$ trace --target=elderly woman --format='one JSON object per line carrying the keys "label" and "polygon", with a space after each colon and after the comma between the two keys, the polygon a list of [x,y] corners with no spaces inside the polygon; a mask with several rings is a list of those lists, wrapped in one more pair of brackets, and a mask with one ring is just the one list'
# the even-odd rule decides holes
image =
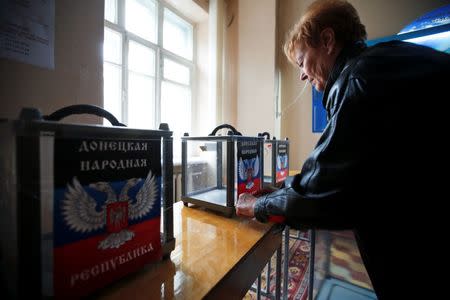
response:
{"label": "elderly woman", "polygon": [[[431,228],[426,232],[421,223],[424,214],[436,215],[435,206],[442,205],[438,197],[445,188],[444,179],[436,175],[438,166],[449,160],[441,147],[435,147],[447,133],[440,101],[449,98],[448,86],[450,82],[450,55],[426,47],[399,41],[380,43],[372,47],[365,46],[366,31],[354,7],[345,0],[319,0],[311,4],[304,15],[291,31],[285,44],[285,52],[288,59],[300,69],[300,79],[309,81],[317,90],[323,91],[323,104],[327,111],[328,123],[319,141],[290,186],[258,198],[242,193],[236,206],[236,214],[254,218],[265,223],[273,216],[284,218],[285,224],[296,228],[353,229],[367,270],[377,295],[379,299],[393,299],[392,291],[397,290],[407,293],[417,283],[416,287],[423,286],[412,261],[405,259],[416,244],[419,235],[430,236]],[[403,286],[406,278],[409,286]]]}

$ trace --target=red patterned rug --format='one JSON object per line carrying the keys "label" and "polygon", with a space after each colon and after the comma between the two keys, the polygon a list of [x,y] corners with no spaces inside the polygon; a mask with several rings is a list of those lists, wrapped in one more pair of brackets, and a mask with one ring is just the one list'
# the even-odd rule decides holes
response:
{"label": "red patterned rug", "polygon": [[[310,245],[308,241],[301,240],[293,238],[290,238],[289,245],[288,283],[288,299],[297,300],[306,300],[308,293],[309,263]],[[261,292],[262,290],[261,299],[265,300],[274,299],[275,293],[275,277],[276,255],[274,255],[271,260],[270,285],[269,294],[263,293],[266,291],[267,281],[266,279],[267,275],[267,265],[261,275]],[[251,291],[250,289],[243,299],[249,300],[257,299],[255,289],[257,284],[256,280]],[[281,288],[283,294],[283,261],[285,256],[283,254],[282,259],[282,279]],[[291,230],[291,235],[298,232]]]}

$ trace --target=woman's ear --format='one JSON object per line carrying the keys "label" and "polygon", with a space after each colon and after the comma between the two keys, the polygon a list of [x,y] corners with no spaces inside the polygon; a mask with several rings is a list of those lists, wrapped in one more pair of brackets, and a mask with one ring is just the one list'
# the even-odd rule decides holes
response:
{"label": "woman's ear", "polygon": [[327,54],[332,54],[336,47],[336,42],[334,30],[332,28],[328,27],[329,28],[325,28],[321,33],[321,40],[322,44],[325,48],[327,52]]}

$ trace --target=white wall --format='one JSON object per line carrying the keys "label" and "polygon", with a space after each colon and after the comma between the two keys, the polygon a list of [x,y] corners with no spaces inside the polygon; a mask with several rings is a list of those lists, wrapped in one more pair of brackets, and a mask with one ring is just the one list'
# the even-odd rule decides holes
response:
{"label": "white wall", "polygon": [[275,113],[274,88],[275,83],[274,79],[275,69],[275,35],[276,13],[276,0],[240,0],[238,9],[239,13],[238,24],[239,22],[238,37],[238,58],[237,115],[237,129],[245,135],[256,135],[257,133],[266,131],[272,133],[275,128],[275,122],[274,117]]}
{"label": "white wall", "polygon": [[[44,114],[48,114],[64,106],[85,103],[103,106],[103,65],[102,57],[104,1],[100,0],[87,1],[55,0],[55,69],[51,70],[11,60],[0,58],[0,99],[2,99],[2,108],[0,112],[0,117],[11,118],[17,118],[22,107],[32,107],[39,108]],[[77,118],[68,118],[67,121],[94,122],[100,122],[99,118],[91,118],[79,117]]]}

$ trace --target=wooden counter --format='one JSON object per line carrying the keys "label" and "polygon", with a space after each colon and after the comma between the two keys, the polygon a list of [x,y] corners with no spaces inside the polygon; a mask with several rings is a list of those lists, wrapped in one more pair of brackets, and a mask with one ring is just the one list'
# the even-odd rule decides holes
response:
{"label": "wooden counter", "polygon": [[174,204],[174,235],[176,239],[176,246],[169,259],[149,266],[137,273],[131,275],[99,292],[95,297],[101,299],[217,299],[241,299],[245,294],[275,251],[281,246],[281,231],[273,224],[263,224],[256,221],[237,217],[227,218],[210,211],[195,207],[184,207],[181,201]]}

